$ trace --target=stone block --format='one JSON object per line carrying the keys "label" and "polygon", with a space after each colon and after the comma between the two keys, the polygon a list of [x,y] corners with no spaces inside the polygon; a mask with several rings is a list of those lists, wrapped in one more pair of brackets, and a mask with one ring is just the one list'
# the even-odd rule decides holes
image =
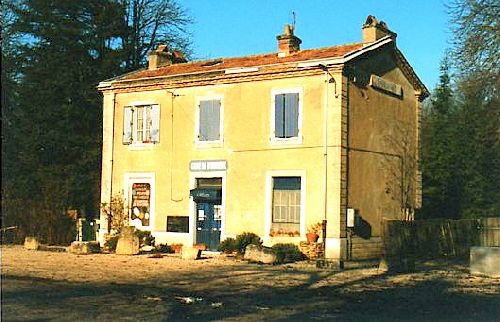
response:
{"label": "stone block", "polygon": [[121,255],[135,255],[139,253],[139,248],[140,244],[139,239],[135,234],[135,227],[123,227],[117,242],[117,245],[115,253]]}
{"label": "stone block", "polygon": [[40,244],[37,238],[35,237],[25,237],[24,248],[30,250],[38,250],[40,246]]}
{"label": "stone block", "polygon": [[68,248],[68,252],[79,255],[86,254],[99,253],[100,251],[100,247],[98,242],[96,241],[88,241],[84,242],[80,241],[75,241],[71,243],[71,244]]}
{"label": "stone block", "polygon": [[470,270],[471,274],[479,275],[483,275],[496,278],[500,277],[500,247],[471,247],[470,252]]}
{"label": "stone block", "polygon": [[244,259],[254,262],[257,262],[267,264],[274,264],[276,261],[276,257],[274,253],[273,255],[271,248],[265,247],[260,247],[256,245],[248,245],[245,250]]}
{"label": "stone block", "polygon": [[201,250],[196,247],[183,246],[181,250],[181,257],[182,259],[195,260],[200,258],[201,254]]}

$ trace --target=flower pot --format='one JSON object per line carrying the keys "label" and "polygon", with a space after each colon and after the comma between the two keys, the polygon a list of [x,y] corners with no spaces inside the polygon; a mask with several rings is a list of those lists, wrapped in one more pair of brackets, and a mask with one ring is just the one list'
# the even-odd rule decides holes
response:
{"label": "flower pot", "polygon": [[319,237],[319,235],[315,233],[308,233],[306,234],[307,242],[309,243],[313,243],[317,242],[317,241]]}

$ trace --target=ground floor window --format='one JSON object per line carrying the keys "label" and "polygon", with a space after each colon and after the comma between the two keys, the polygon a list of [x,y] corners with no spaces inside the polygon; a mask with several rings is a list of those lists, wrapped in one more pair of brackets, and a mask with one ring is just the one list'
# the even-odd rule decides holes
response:
{"label": "ground floor window", "polygon": [[125,176],[125,197],[127,195],[130,224],[140,229],[151,229],[154,223],[155,201],[155,184],[154,173],[127,173]]}
{"label": "ground floor window", "polygon": [[283,234],[294,235],[299,233],[300,229],[301,185],[301,177],[273,177],[272,208],[272,225],[271,229],[278,234]]}
{"label": "ground floor window", "polygon": [[150,221],[151,189],[151,185],[148,183],[132,183],[131,208],[131,218],[132,222],[136,221],[140,221],[142,226],[150,226]]}

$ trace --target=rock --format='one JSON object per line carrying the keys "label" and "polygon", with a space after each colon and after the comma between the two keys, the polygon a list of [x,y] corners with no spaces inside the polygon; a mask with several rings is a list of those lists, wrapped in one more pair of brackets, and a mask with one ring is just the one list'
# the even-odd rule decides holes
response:
{"label": "rock", "polygon": [[140,250],[140,251],[149,252],[153,251],[156,248],[153,246],[149,245],[145,245],[141,247]]}
{"label": "rock", "polygon": [[245,250],[244,259],[254,262],[257,262],[267,264],[274,264],[276,261],[276,257],[274,253],[273,255],[271,248],[267,247],[260,247],[256,245],[248,245]]}
{"label": "rock", "polygon": [[480,275],[498,278],[500,277],[500,247],[470,247],[470,270],[471,274],[476,275]]}
{"label": "rock", "polygon": [[199,259],[201,254],[201,250],[195,247],[183,246],[181,250],[181,258],[183,259],[187,259],[194,260]]}
{"label": "rock", "polygon": [[24,248],[30,250],[38,250],[40,246],[40,244],[37,238],[35,237],[25,237]]}
{"label": "rock", "polygon": [[379,271],[385,272],[396,273],[410,273],[415,271],[415,259],[410,256],[405,257],[399,256],[387,256],[379,263]]}
{"label": "rock", "polygon": [[100,247],[98,242],[96,241],[75,241],[71,243],[71,244],[68,248],[68,252],[75,254],[81,255],[86,254],[99,253],[100,251]]}
{"label": "rock", "polygon": [[139,253],[139,238],[135,234],[135,227],[131,226],[129,227],[123,227],[117,242],[117,245],[115,253],[121,255],[135,255]]}

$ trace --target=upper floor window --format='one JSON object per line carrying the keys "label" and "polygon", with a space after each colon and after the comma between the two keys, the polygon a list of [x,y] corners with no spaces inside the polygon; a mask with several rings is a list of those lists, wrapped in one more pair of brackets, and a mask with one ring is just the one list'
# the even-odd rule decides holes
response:
{"label": "upper floor window", "polygon": [[298,91],[292,91],[288,92],[274,92],[273,125],[274,141],[294,141],[292,142],[300,141],[301,113],[300,95]]}
{"label": "upper floor window", "polygon": [[220,99],[211,99],[207,100],[199,100],[198,130],[197,141],[200,142],[220,142],[222,134],[221,101]]}
{"label": "upper floor window", "polygon": [[123,131],[123,144],[159,143],[160,109],[159,105],[138,105],[136,106],[127,106],[124,108]]}

